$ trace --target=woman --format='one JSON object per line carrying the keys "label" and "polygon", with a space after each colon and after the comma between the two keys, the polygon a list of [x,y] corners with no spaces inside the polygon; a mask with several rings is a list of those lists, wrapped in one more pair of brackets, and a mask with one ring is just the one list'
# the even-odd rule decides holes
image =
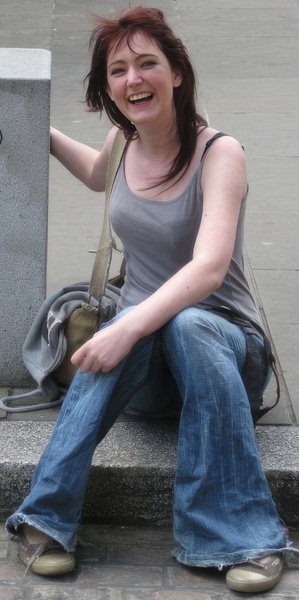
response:
{"label": "woman", "polygon": [[[114,125],[107,137],[101,153],[72,140],[56,130],[51,129],[51,153],[73,174],[95,192],[104,190],[108,161],[117,128],[122,128],[128,141],[111,196],[111,218],[113,227],[123,242],[127,268],[117,316],[74,354],[72,361],[79,369],[65,399],[52,437],[34,474],[31,492],[7,523],[8,530],[20,536],[20,558],[34,573],[55,575],[74,569],[74,548],[93,451],[136,391],[147,380],[153,356],[167,377],[170,369],[182,398],[174,508],[174,534],[179,545],[173,554],[182,564],[204,567],[231,567],[226,576],[228,586],[239,591],[257,592],[272,588],[280,578],[287,538],[276,511],[258,456],[249,402],[242,378],[247,350],[245,328],[225,315],[236,313],[251,323],[252,338],[263,362],[263,339],[259,331],[260,318],[243,273],[242,241],[247,183],[244,151],[237,141],[212,129],[196,111],[194,74],[186,50],[165,22],[162,11],[139,7],[114,20],[100,19],[92,35],[93,52],[86,96],[88,107],[101,113],[104,109]],[[267,377],[267,366],[263,363],[263,386]]]}

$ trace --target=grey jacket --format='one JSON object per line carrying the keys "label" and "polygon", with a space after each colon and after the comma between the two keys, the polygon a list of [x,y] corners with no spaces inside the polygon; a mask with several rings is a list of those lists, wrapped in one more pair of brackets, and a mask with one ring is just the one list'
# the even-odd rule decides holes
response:
{"label": "grey jacket", "polygon": [[[52,407],[60,404],[63,400],[66,390],[58,387],[51,375],[63,360],[66,352],[67,343],[64,333],[66,321],[73,311],[84,303],[91,303],[98,307],[98,302],[89,296],[87,283],[80,283],[62,289],[54,293],[43,302],[24,341],[22,354],[24,363],[29,372],[38,385],[37,389],[27,393],[0,399],[0,409],[10,412],[24,412]],[[107,283],[105,294],[101,300],[99,315],[99,324],[108,321],[115,315],[120,293],[118,288]],[[46,403],[14,407],[9,405],[10,401],[29,398],[40,395]]]}

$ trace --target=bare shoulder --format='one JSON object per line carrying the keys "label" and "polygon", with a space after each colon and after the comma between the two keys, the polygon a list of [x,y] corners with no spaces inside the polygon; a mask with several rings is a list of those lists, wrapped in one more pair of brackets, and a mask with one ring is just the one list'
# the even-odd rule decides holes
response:
{"label": "bare shoulder", "polygon": [[[213,159],[227,158],[229,157],[237,159],[245,160],[245,155],[244,148],[240,142],[235,138],[225,133],[209,127],[208,127],[203,131],[202,131],[199,137],[203,135],[204,149],[207,149],[206,155],[215,158]],[[219,137],[215,137],[218,135],[219,133]]]}
{"label": "bare shoulder", "polygon": [[[218,186],[227,189],[231,187],[238,188],[238,194],[243,196],[246,192],[247,188],[247,177],[246,158],[244,149],[240,142],[232,136],[226,135],[217,137],[213,140],[214,136],[221,132],[211,129],[206,133],[207,139],[205,145],[207,149],[205,154],[202,172],[201,185],[203,191],[209,189],[214,188]],[[217,172],[217,177],[214,176]],[[212,140],[214,141],[209,145]]]}

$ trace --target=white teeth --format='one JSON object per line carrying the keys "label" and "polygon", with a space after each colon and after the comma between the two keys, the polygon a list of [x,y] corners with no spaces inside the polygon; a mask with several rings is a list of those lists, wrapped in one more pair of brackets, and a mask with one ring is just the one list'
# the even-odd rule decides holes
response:
{"label": "white teeth", "polygon": [[152,94],[145,92],[143,93],[141,93],[130,96],[129,100],[132,102],[148,98],[152,96]]}

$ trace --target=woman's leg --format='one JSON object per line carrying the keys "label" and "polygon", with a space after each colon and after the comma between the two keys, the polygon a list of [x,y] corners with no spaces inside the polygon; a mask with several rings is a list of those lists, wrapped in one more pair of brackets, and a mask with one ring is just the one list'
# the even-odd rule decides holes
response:
{"label": "woman's leg", "polygon": [[125,409],[125,414],[137,416],[152,419],[158,419],[175,417],[179,416],[181,408],[181,401],[177,386],[172,374],[169,368],[160,344],[157,343],[153,349],[149,368],[148,379],[145,384],[138,389],[131,397]]}
{"label": "woman's leg", "polygon": [[239,327],[214,314],[192,307],[181,312],[162,329],[162,340],[166,357],[178,385],[183,400],[178,443],[178,462],[175,486],[174,517],[174,535],[180,546],[175,552],[176,558],[182,563],[193,566],[221,566],[234,564],[284,548],[287,543],[286,535],[278,517],[262,467],[256,446],[254,429],[248,400],[240,374],[244,364],[246,353],[245,335]]}
{"label": "woman's leg", "polygon": [[160,344],[159,334],[142,339],[134,348],[128,357],[110,373],[85,374],[77,372],[61,408],[52,436],[40,460],[33,477],[31,491],[17,510],[7,521],[7,528],[13,534],[22,523],[30,525],[46,534],[57,541],[69,552],[74,550],[77,529],[80,523],[83,502],[88,480],[92,456],[97,445],[103,438],[129,400],[131,395],[147,378],[152,351],[156,343]]}

